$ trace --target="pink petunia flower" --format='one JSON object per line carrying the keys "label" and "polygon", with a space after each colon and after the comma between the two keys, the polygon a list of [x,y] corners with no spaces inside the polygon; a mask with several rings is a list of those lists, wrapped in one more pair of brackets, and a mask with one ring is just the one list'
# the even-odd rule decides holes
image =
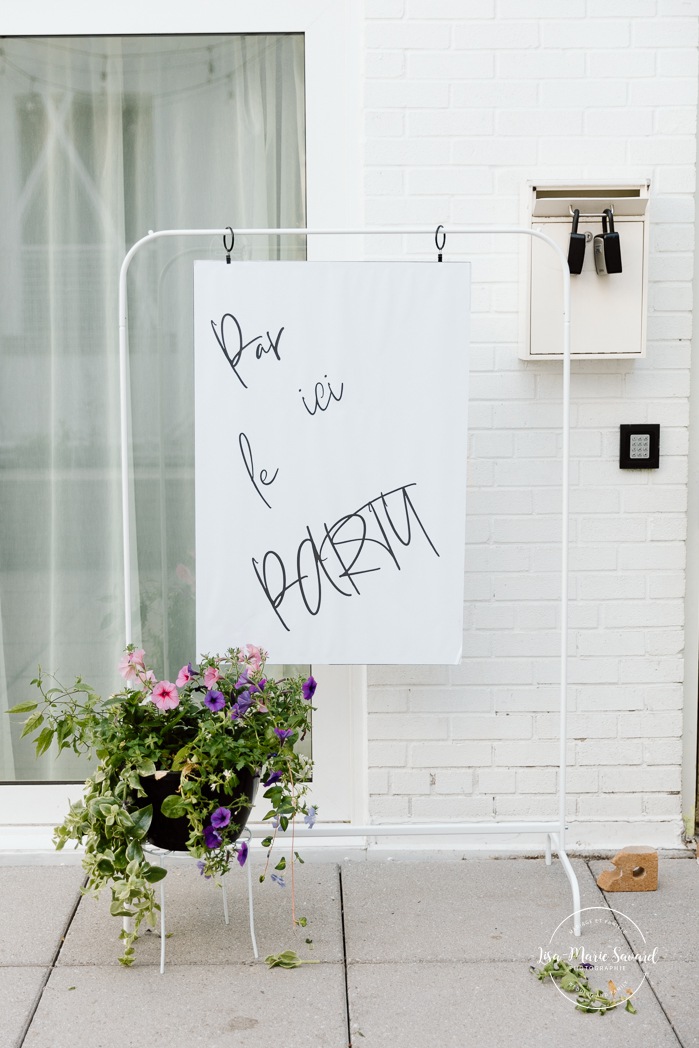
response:
{"label": "pink petunia flower", "polygon": [[180,699],[176,686],[172,683],[168,681],[159,681],[155,686],[150,696],[151,701],[162,711],[175,708],[179,705]]}
{"label": "pink petunia flower", "polygon": [[183,687],[194,675],[192,664],[190,662],[180,670],[176,680],[176,684],[178,688]]}
{"label": "pink petunia flower", "polygon": [[262,662],[261,649],[255,645],[247,644],[242,651],[245,659],[245,663],[251,671],[255,671],[259,670]]}
{"label": "pink petunia flower", "polygon": [[204,672],[204,683],[209,690],[220,678],[220,672],[216,667],[208,666]]}
{"label": "pink petunia flower", "polygon": [[136,650],[124,652],[120,660],[118,668],[120,675],[126,680],[136,680],[138,675],[138,670],[144,671],[144,659],[145,653],[144,649],[136,649]]}

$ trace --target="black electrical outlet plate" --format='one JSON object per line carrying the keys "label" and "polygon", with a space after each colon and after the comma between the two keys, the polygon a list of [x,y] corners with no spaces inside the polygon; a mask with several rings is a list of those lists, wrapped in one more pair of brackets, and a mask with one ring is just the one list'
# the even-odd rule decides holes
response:
{"label": "black electrical outlet plate", "polygon": [[621,424],[620,429],[620,449],[619,466],[623,469],[650,469],[659,468],[659,448],[660,424]]}

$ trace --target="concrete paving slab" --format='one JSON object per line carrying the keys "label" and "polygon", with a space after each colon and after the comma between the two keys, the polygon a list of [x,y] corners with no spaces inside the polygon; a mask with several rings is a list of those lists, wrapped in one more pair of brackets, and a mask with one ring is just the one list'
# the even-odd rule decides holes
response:
{"label": "concrete paving slab", "polygon": [[699,1048],[698,987],[699,977],[696,961],[662,961],[647,972],[648,981],[659,1000],[668,1018],[675,1030],[683,1048]]}
{"label": "concrete paving slab", "polygon": [[232,1048],[260,1048],[265,1045],[283,1045],[288,1048],[347,1048],[346,1000],[342,964],[317,964],[293,970],[268,969],[265,965],[172,965],[162,977],[155,968],[67,967],[54,969],[22,1048]]}
{"label": "concrete paving slab", "polygon": [[0,870],[0,966],[48,965],[52,961],[71,913],[79,896],[79,890],[84,878],[83,870],[74,866],[56,867],[26,866],[2,866]]}
{"label": "concrete paving slab", "polygon": [[21,1042],[21,1037],[41,990],[48,970],[42,967],[23,967],[21,968],[0,968],[0,1014],[1,1018],[0,1033],[0,1043],[6,1048],[17,1048]]}
{"label": "concrete paving slab", "polygon": [[494,1048],[509,1044],[527,1046],[574,1044],[587,1048],[616,1048],[623,1043],[652,1044],[654,1048],[678,1048],[678,1041],[650,989],[644,985],[634,999],[638,1014],[632,1015],[619,1008],[602,1016],[577,1013],[573,1003],[552,984],[539,982],[522,962],[351,964],[348,970],[348,991],[352,1044],[364,1048],[394,1048],[399,1045],[423,1045],[429,1048],[461,1048],[465,1045]]}
{"label": "concrete paving slab", "polygon": [[[222,892],[214,883],[201,878],[194,861],[172,864],[165,880],[166,926],[166,965],[223,964],[252,961],[253,953],[249,931],[247,880],[245,872],[236,867],[228,876],[229,925],[224,924]],[[295,868],[296,916],[308,918],[307,928],[294,927],[291,915],[291,878],[287,868],[285,888],[281,888],[268,877],[263,884],[258,883],[262,865],[253,865],[253,892],[256,934],[260,958],[292,948],[302,958],[334,962],[343,960],[342,926],[338,866],[325,864],[315,866],[305,863]],[[118,939],[122,921],[109,915],[110,893],[107,889],[95,900],[87,897],[82,899],[58,960],[58,965],[115,965],[122,950]],[[136,965],[160,964],[160,939],[158,927],[155,934],[146,931],[136,944]],[[307,937],[313,940],[311,945],[306,944]]]}
{"label": "concrete paving slab", "polygon": [[[629,939],[636,952],[643,952],[657,946],[660,959],[674,961],[699,961],[699,923],[696,918],[699,911],[699,865],[693,857],[670,859],[661,857],[659,861],[658,889],[652,892],[610,892],[605,896],[608,903],[631,919],[638,927],[638,932],[629,924]],[[611,863],[603,861],[591,861],[589,865],[595,879],[602,870],[611,869]]]}
{"label": "concrete paving slab", "polygon": [[[453,863],[346,863],[341,866],[347,955],[349,961],[458,960],[535,960],[540,946],[545,949],[558,924],[573,911],[571,887],[559,861],[547,867],[543,860],[470,859]],[[583,906],[604,906],[604,900],[583,860],[572,861],[579,881]],[[618,929],[588,924],[583,937],[588,949],[600,942],[625,943]],[[557,952],[563,956],[560,937]]]}

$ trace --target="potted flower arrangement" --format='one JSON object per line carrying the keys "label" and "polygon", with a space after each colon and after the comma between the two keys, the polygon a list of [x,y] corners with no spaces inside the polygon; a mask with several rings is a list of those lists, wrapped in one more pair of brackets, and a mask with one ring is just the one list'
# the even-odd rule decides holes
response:
{"label": "potted flower arrangement", "polygon": [[[143,846],[146,840],[165,849],[185,850],[197,858],[202,875],[215,878],[225,874],[233,861],[245,865],[248,845],[240,840],[261,777],[274,831],[262,844],[271,849],[278,826],[285,830],[299,812],[312,824],[316,813],[306,802],[311,761],[293,749],[309,728],[315,682],[311,675],[275,680],[264,675],[267,653],[252,645],[229,649],[223,656],[203,656],[199,665],[184,665],[175,682],[159,680],[146,664],[144,651],[129,645],[118,667],[127,686],[104,700],[79,677],[70,688],[40,674],[33,682],[42,698],[14,706],[9,713],[30,713],[22,734],[34,736],[37,757],[53,744],[97,757],[97,768],[86,781],[83,799],[72,805],[62,825],[56,828],[54,841],[59,850],[70,840],[86,845],[83,865],[89,877],[84,892],[96,896],[105,885],[111,886],[113,916],[134,918],[120,934],[125,943],[121,963],[131,965],[141,922],[154,925],[157,906],[153,885],[167,874],[164,868],[150,862]],[[281,859],[276,868],[283,871],[286,861]]]}

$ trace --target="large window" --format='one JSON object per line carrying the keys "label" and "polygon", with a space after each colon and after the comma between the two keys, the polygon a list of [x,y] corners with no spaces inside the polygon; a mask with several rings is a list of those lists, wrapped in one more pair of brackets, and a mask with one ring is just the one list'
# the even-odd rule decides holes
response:
{"label": "large window", "polygon": [[[117,273],[126,250],[150,229],[305,225],[304,47],[301,34],[279,35],[6,38],[1,41],[0,122],[4,161],[0,195],[0,350],[2,357],[0,444],[0,711],[24,699],[38,663],[69,681],[78,672],[99,688],[110,690],[123,641],[117,325]],[[131,420],[137,578],[134,619],[138,639],[164,675],[176,673],[194,650],[193,371],[191,337],[191,259],[223,256],[223,245],[168,237],[139,253],[130,270]],[[63,756],[55,769],[50,754],[37,764],[30,746],[19,740],[20,725],[0,724],[0,781],[81,779],[83,769]],[[303,238],[236,240],[236,257],[304,257]]]}

